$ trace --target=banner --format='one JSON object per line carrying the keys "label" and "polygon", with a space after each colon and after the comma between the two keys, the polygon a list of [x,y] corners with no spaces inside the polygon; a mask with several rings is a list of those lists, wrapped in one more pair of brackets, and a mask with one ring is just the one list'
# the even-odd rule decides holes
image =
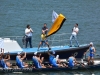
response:
{"label": "banner", "polygon": [[48,32],[47,37],[55,33],[61,28],[63,24],[66,19],[65,16],[64,16],[61,14],[60,13],[57,17],[57,19],[55,16],[55,21],[53,18],[52,22],[53,20],[54,22],[51,27],[49,31]]}

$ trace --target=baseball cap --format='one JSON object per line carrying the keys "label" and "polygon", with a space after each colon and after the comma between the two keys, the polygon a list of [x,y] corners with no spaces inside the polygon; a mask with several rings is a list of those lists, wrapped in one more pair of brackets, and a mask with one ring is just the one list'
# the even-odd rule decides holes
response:
{"label": "baseball cap", "polygon": [[21,52],[16,53],[19,54],[21,54]]}
{"label": "baseball cap", "polygon": [[37,55],[37,52],[35,52],[34,55]]}
{"label": "baseball cap", "polygon": [[93,42],[90,42],[90,45],[93,45]]}

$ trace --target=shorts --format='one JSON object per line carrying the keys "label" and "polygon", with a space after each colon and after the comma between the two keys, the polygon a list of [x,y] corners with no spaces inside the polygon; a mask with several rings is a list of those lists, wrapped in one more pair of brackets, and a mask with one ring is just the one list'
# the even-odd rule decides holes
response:
{"label": "shorts", "polygon": [[42,43],[44,43],[48,42],[48,40],[41,40]]}
{"label": "shorts", "polygon": [[88,56],[93,57],[94,57],[94,54],[91,54]]}

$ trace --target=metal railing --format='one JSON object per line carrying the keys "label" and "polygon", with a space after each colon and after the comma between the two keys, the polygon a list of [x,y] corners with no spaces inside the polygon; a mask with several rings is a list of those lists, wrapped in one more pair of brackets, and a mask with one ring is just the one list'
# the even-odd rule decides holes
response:
{"label": "metal railing", "polygon": [[[50,45],[51,46],[60,46],[69,45],[70,43],[70,39],[71,33],[64,33],[60,34],[55,34],[47,38]],[[23,46],[22,40],[23,36],[4,36],[0,38],[10,38],[12,40],[16,40],[22,48]],[[33,40],[35,39],[34,38],[37,38],[35,36],[32,37],[33,39],[32,41],[33,43],[32,44],[37,47],[40,41],[40,39]],[[78,40],[80,44],[80,40],[78,38]],[[73,45],[75,42],[76,41],[73,41]],[[40,35],[39,36],[40,38]],[[34,42],[35,41],[35,44]],[[83,40],[83,42],[84,42],[84,41]]]}
{"label": "metal railing", "polygon": [[50,43],[51,41],[50,45],[53,46],[56,44],[60,46],[65,45],[68,43],[71,33],[63,33],[61,34],[55,34],[49,37],[51,38],[47,39],[49,40]]}

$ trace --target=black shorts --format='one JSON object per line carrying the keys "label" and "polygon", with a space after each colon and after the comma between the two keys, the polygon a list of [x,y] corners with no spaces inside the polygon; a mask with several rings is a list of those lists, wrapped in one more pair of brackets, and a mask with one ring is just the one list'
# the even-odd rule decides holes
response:
{"label": "black shorts", "polygon": [[42,43],[44,43],[48,42],[48,40],[41,40]]}

